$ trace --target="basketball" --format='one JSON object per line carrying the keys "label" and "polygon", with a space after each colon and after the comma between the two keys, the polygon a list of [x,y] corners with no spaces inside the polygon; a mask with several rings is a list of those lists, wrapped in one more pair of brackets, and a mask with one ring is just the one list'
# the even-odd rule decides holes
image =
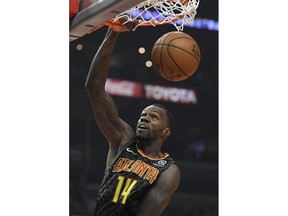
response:
{"label": "basketball", "polygon": [[189,35],[183,32],[179,31],[173,31],[165,34],[158,39],[153,46],[151,54],[151,60],[154,67],[161,77],[167,80],[176,82],[185,80],[192,76],[196,71],[200,63],[201,55],[199,47],[196,41]]}

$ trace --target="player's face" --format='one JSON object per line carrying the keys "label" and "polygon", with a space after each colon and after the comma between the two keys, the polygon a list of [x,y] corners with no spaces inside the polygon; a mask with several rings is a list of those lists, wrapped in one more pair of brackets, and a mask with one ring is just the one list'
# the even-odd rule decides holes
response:
{"label": "player's face", "polygon": [[151,141],[159,139],[164,129],[167,128],[167,118],[166,111],[160,107],[151,105],[147,107],[143,110],[137,123],[136,132],[137,137],[140,141],[141,140]]}

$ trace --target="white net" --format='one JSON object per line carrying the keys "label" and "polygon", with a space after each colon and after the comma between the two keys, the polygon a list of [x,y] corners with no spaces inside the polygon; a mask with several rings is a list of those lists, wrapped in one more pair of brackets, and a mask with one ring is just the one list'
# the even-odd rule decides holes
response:
{"label": "white net", "polygon": [[136,20],[137,18],[139,24],[134,28],[134,30],[139,26],[153,26],[165,24],[173,24],[178,31],[183,31],[184,26],[190,22],[194,20],[200,0],[147,0],[141,3],[130,9],[118,15],[114,18],[114,22],[121,18],[125,17],[127,18],[127,22]]}

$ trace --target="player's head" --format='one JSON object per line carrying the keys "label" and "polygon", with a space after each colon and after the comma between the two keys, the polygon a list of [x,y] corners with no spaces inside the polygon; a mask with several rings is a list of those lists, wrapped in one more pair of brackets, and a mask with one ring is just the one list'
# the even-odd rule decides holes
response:
{"label": "player's head", "polygon": [[160,140],[164,141],[167,137],[169,137],[172,131],[173,122],[174,120],[172,115],[168,109],[164,106],[160,104],[153,104],[149,106],[145,108],[144,108],[137,123],[136,132],[137,139],[140,141],[146,141],[150,142],[153,141]]}
{"label": "player's head", "polygon": [[167,124],[168,122],[168,127],[172,129],[174,124],[174,118],[172,114],[164,105],[155,103],[156,104],[152,104],[153,106],[157,106],[165,110],[167,119],[168,120]]}

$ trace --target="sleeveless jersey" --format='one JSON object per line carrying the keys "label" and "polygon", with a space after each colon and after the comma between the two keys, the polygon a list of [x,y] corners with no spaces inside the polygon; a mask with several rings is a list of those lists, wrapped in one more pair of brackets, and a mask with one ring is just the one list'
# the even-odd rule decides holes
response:
{"label": "sleeveless jersey", "polygon": [[146,193],[156,182],[162,172],[168,168],[172,164],[176,162],[166,153],[162,157],[157,159],[146,156],[138,147],[135,141],[133,141],[123,146],[111,164],[106,168],[104,177],[100,187],[99,193],[96,200],[95,212],[94,216],[134,216],[139,204]]}

